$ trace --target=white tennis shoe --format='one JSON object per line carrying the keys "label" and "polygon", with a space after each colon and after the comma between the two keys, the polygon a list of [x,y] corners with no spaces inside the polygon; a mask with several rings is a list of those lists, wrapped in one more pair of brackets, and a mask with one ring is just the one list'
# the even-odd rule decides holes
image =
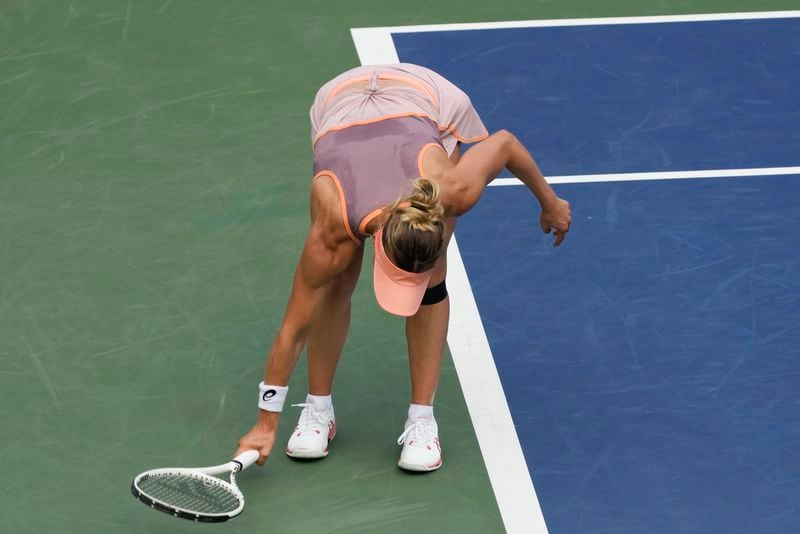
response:
{"label": "white tennis shoe", "polygon": [[328,445],[336,433],[336,427],[333,409],[316,405],[312,403],[292,404],[292,406],[303,408],[297,425],[286,447],[286,455],[295,458],[325,458],[328,454]]}
{"label": "white tennis shoe", "polygon": [[405,424],[405,429],[396,442],[403,447],[398,464],[400,468],[411,471],[432,471],[438,469],[442,464],[441,446],[438,436],[438,426],[435,420],[422,418],[415,421],[407,420]]}

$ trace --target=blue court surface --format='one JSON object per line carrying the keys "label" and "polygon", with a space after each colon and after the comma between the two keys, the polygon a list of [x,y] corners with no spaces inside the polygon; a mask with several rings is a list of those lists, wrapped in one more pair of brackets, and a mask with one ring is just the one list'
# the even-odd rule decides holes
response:
{"label": "blue court surface", "polygon": [[705,169],[774,167],[798,165],[800,142],[800,19],[789,19],[577,26],[393,34],[400,61],[424,64],[454,81],[470,95],[490,131],[505,128],[519,135],[524,144],[533,148],[537,159],[550,175]]}
{"label": "blue court surface", "polygon": [[[538,228],[538,205],[523,186],[490,187],[479,205],[460,221],[456,236],[548,528],[554,533],[633,532],[796,533],[800,518],[800,175],[708,179],[557,184],[556,191],[573,204],[573,228],[563,248],[554,250]],[[490,130],[505,128],[517,134],[533,152],[546,175],[700,170],[798,166],[800,161],[800,19],[533,28],[394,34],[399,60],[430,66],[467,90]]]}

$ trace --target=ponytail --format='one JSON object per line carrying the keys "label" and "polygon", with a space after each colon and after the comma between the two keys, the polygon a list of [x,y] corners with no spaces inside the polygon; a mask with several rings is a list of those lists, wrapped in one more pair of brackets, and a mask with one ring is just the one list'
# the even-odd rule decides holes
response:
{"label": "ponytail", "polygon": [[437,182],[424,178],[419,178],[412,182],[412,193],[406,197],[401,197],[391,206],[386,209],[387,217],[383,233],[383,247],[397,267],[410,272],[423,272],[432,268],[442,251],[444,234],[444,209],[441,203],[441,191]]}

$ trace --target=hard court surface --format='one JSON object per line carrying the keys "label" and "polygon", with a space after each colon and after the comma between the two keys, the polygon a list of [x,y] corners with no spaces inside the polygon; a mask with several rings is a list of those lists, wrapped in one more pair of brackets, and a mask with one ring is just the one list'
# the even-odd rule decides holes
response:
{"label": "hard court surface", "polygon": [[[163,465],[201,465],[223,461],[255,419],[255,395],[267,348],[281,319],[296,258],[308,227],[307,196],[311,167],[307,111],[317,86],[360,61],[350,28],[793,9],[793,1],[453,2],[138,1],[13,1],[0,5],[0,460],[0,529],[4,532],[326,532],[505,532],[495,472],[487,467],[467,405],[475,392],[463,387],[448,352],[435,408],[445,451],[445,466],[434,475],[409,476],[394,465],[409,392],[402,322],[379,311],[366,275],[354,296],[351,332],[334,391],[339,432],[326,461],[292,462],[281,452],[297,413],[288,408],[273,458],[240,478],[248,509],[225,526],[194,525],[147,510],[129,496],[129,481],[140,470]],[[798,175],[773,171],[800,165],[799,18],[754,21],[398,32],[390,35],[398,59],[433,66],[468,91],[490,130],[507,128],[521,137],[573,208],[574,228],[563,248],[554,252],[536,226],[537,209],[523,187],[503,180],[458,224],[457,240],[524,459],[515,469],[531,474],[549,532],[787,532],[800,522],[798,387]],[[290,402],[301,402],[305,393],[302,361],[291,382]],[[660,180],[622,180],[619,174],[673,172]],[[683,179],[688,171],[719,171],[733,176]],[[576,184],[575,175],[597,178]]]}

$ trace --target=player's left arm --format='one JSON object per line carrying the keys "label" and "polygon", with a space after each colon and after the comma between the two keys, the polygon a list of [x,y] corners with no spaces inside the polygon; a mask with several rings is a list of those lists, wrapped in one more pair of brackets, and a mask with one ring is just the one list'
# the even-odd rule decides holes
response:
{"label": "player's left arm", "polygon": [[466,212],[474,206],[481,197],[486,186],[506,168],[526,185],[539,201],[542,209],[540,220],[542,230],[546,233],[553,231],[556,237],[555,246],[561,245],[571,224],[571,215],[569,203],[557,196],[544,177],[530,153],[514,135],[505,130],[500,130],[474,146],[463,155],[448,174],[446,190],[450,192],[447,199],[448,211],[457,216]]}

